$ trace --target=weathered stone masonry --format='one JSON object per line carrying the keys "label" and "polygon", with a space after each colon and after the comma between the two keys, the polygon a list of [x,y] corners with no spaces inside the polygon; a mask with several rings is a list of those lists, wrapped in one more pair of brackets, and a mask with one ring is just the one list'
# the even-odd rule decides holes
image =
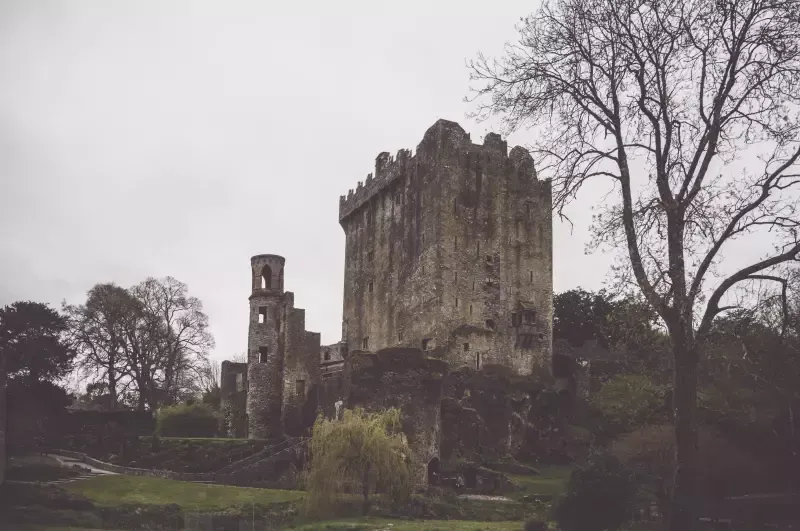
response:
{"label": "weathered stone masonry", "polygon": [[[376,159],[375,173],[339,201],[339,221],[346,236],[342,339],[339,343],[320,347],[320,334],[305,331],[305,310],[294,308],[294,295],[283,290],[284,257],[266,254],[252,257],[247,367],[229,364],[223,367],[223,406],[228,434],[242,436],[242,417],[250,438],[269,438],[299,434],[311,425],[317,412],[333,417],[337,402],[374,408],[396,405],[402,408],[421,484],[425,482],[424,466],[438,461],[441,443],[442,379],[449,370],[503,367],[520,377],[550,366],[552,350],[552,257],[551,184],[537,179],[531,156],[523,147],[509,148],[499,135],[488,133],[482,145],[474,144],[459,124],[441,119],[428,129],[414,154],[401,149],[394,158],[384,151]],[[500,445],[509,449],[516,437],[506,436]],[[243,393],[246,397],[246,416],[242,413]]]}
{"label": "weathered stone masonry", "polygon": [[318,361],[320,349],[320,334],[305,331],[305,310],[294,308],[294,295],[290,292],[284,292],[283,285],[285,258],[275,255],[264,254],[251,257],[252,285],[248,342],[248,388],[247,395],[248,437],[264,439],[283,436],[286,427],[290,434],[301,429],[298,414],[306,402],[308,391],[318,378]]}
{"label": "weathered stone masonry", "polygon": [[505,365],[520,374],[529,374],[535,364],[549,364],[552,347],[552,251],[551,182],[537,180],[530,154],[519,146],[507,153],[507,144],[497,134],[488,134],[483,145],[472,144],[469,135],[455,122],[440,120],[426,132],[413,157],[409,150],[400,150],[394,160],[387,152],[377,156],[375,173],[340,200],[340,223],[346,235],[343,340],[349,348],[373,351],[394,346],[417,347],[447,360],[453,367],[466,366],[479,368],[486,363]]}

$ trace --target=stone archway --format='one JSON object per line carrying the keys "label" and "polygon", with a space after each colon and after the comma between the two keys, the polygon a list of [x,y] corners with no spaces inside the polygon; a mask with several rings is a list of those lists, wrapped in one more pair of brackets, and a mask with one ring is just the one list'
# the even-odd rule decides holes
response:
{"label": "stone archway", "polygon": [[438,457],[433,457],[429,462],[427,466],[427,481],[428,485],[436,485],[439,483],[440,475],[440,461]]}

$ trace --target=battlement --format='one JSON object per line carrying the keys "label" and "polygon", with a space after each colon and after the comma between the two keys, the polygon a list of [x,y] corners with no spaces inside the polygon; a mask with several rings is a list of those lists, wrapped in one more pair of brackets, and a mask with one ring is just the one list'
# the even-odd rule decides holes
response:
{"label": "battlement", "polygon": [[339,209],[339,217],[340,223],[381,191],[406,172],[419,157],[437,157],[443,152],[450,152],[461,149],[466,150],[478,148],[501,154],[510,165],[532,177],[532,181],[536,182],[536,174],[533,168],[533,161],[527,150],[519,146],[513,148],[509,156],[506,140],[502,140],[501,136],[495,133],[489,133],[485,136],[483,144],[473,144],[468,133],[456,122],[440,119],[427,130],[414,155],[410,150],[400,149],[394,158],[389,152],[382,152],[376,157],[374,173],[368,174],[365,181],[359,181],[355,189],[350,189],[347,195],[340,196]]}

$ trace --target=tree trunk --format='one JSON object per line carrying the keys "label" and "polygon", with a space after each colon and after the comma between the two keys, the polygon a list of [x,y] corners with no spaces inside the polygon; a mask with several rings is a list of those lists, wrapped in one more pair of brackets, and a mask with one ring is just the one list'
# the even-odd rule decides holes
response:
{"label": "tree trunk", "polygon": [[697,359],[695,347],[691,337],[691,329],[679,325],[680,330],[673,334],[674,377],[673,406],[673,419],[675,438],[675,468],[669,519],[669,531],[689,531],[695,527],[698,515],[697,488],[697,428],[695,415],[697,394]]}
{"label": "tree trunk", "polygon": [[115,371],[109,367],[108,373],[109,401],[109,408],[113,410],[117,408],[117,400],[116,383],[117,383]]}
{"label": "tree trunk", "polygon": [[362,513],[365,517],[368,513],[369,507],[369,479],[370,463],[366,463],[366,468],[364,473],[363,484],[363,500]]}

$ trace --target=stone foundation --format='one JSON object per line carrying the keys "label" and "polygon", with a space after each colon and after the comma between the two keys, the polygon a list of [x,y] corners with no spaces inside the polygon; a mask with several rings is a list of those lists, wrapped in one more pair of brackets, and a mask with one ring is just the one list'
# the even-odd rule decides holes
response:
{"label": "stone foundation", "polygon": [[351,409],[359,406],[372,411],[396,406],[402,413],[403,430],[407,437],[413,456],[416,480],[419,485],[427,485],[427,464],[440,455],[441,427],[441,405],[443,382],[449,365],[442,360],[427,358],[421,350],[406,348],[383,349],[377,353],[355,352],[349,355],[345,365],[345,383],[344,387],[345,407]]}

